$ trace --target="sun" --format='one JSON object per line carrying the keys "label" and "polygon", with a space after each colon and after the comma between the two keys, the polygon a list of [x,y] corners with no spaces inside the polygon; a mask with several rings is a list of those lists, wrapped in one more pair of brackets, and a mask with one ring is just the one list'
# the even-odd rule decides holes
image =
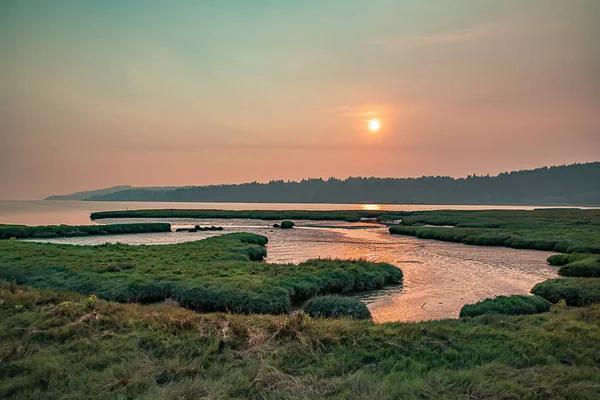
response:
{"label": "sun", "polygon": [[372,132],[376,132],[380,130],[381,126],[379,119],[370,119],[372,120],[368,120],[368,129]]}

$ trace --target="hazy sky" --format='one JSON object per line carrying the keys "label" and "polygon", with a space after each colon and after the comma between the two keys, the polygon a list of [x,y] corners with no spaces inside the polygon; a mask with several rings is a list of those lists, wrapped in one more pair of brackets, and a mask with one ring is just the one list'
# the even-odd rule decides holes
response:
{"label": "hazy sky", "polygon": [[[310,177],[454,175],[458,176],[600,159],[600,0],[329,0],[59,1],[1,0],[0,9],[0,198],[33,198],[122,184],[155,186],[224,183]],[[367,130],[367,119],[379,118],[382,128],[376,135]]]}

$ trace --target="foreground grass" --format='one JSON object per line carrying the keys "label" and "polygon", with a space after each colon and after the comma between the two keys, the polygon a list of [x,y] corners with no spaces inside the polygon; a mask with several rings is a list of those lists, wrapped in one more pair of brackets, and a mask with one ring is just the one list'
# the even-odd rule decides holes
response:
{"label": "foreground grass", "polygon": [[335,220],[351,222],[357,222],[364,218],[376,218],[386,215],[407,215],[410,213],[379,211],[347,210],[323,211],[285,210],[212,210],[206,209],[202,210],[186,209],[152,209],[148,210],[128,210],[95,212],[90,215],[91,220],[110,218],[220,218],[227,219],[236,218],[270,220]]}
{"label": "foreground grass", "polygon": [[374,325],[369,322],[346,320],[296,319],[282,316],[210,314],[200,315],[184,309],[162,305],[144,306],[91,300],[79,295],[18,287],[11,290],[5,283],[0,289],[0,398],[29,399],[103,399],[126,398],[166,399],[194,398],[345,399],[467,399],[597,399],[600,395],[600,306],[520,317],[489,315],[469,319],[407,324]]}
{"label": "foreground grass", "polygon": [[313,317],[334,318],[339,318],[343,317],[361,319],[370,319],[371,315],[366,305],[358,299],[339,296],[320,296],[309,299],[302,307],[304,312]]}
{"label": "foreground grass", "polygon": [[300,264],[270,264],[259,262],[266,254],[267,237],[253,234],[236,233],[214,237],[199,241],[168,245],[135,246],[119,244],[109,244],[98,246],[80,246],[11,241],[0,242],[0,278],[37,287],[72,291],[88,295],[92,293],[103,299],[120,302],[132,302],[151,303],[173,298],[186,308],[203,311],[229,311],[237,313],[286,313],[293,303],[302,301],[319,294],[343,293],[380,288],[387,284],[396,284],[402,281],[402,271],[391,264],[323,259],[309,260]]}
{"label": "foreground grass", "polygon": [[0,225],[0,239],[9,239],[13,237],[17,239],[30,238],[74,237],[77,236],[142,233],[157,232],[171,232],[171,225],[167,223],[132,223],[130,224],[92,225],[73,226],[69,225],[28,226],[22,225]]}
{"label": "foreground grass", "polygon": [[[600,253],[600,210],[566,210],[553,209],[532,211],[522,210],[456,211],[431,211],[414,213],[402,219],[402,225],[390,227],[390,233],[410,235],[426,239],[431,239],[477,245],[500,246],[515,248],[555,251],[563,253]],[[426,226],[422,225],[451,226],[447,227]]]}

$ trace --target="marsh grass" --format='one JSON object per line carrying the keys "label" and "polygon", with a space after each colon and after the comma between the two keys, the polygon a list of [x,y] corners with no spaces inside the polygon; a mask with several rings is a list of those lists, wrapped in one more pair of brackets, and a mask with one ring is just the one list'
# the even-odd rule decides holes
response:
{"label": "marsh grass", "polygon": [[547,262],[551,265],[556,266],[563,266],[573,262],[583,260],[589,257],[589,254],[574,253],[572,254],[556,254],[551,256],[547,258]]}
{"label": "marsh grass", "polygon": [[[553,251],[564,253],[600,253],[600,210],[568,210],[552,209],[550,210],[532,210],[446,211],[431,211],[415,213],[402,219],[402,225],[390,227],[390,233],[415,236],[419,238],[430,239],[484,246],[501,246],[522,249],[529,249]],[[451,226],[454,228],[424,227],[423,225]]]}
{"label": "marsh grass", "polygon": [[600,278],[563,278],[547,280],[536,285],[532,288],[531,293],[541,297],[553,303],[557,303],[564,298],[568,306],[586,306],[595,303],[600,303]]}
{"label": "marsh grass", "polygon": [[36,287],[72,291],[88,295],[92,293],[103,299],[119,302],[154,303],[170,298],[187,308],[206,312],[215,311],[229,311],[235,313],[286,313],[294,302],[299,302],[320,294],[349,292],[377,289],[389,284],[399,284],[402,279],[402,271],[393,265],[358,260],[352,261],[325,259],[309,260],[299,264],[268,264],[260,261],[266,256],[267,237],[253,234],[235,233],[193,242],[167,245],[137,246],[118,244],[109,244],[98,246],[76,246],[13,241],[0,241],[0,278]]}
{"label": "marsh grass", "polygon": [[330,211],[280,210],[219,210],[169,209],[151,209],[149,210],[127,210],[94,212],[89,216],[93,220],[108,218],[200,218],[223,219],[239,218],[248,219],[275,220],[335,220],[351,222],[357,222],[364,218],[376,218],[383,215],[392,214],[391,212],[383,211],[339,210]]}
{"label": "marsh grass", "polygon": [[564,254],[554,255],[548,258],[547,260],[549,264],[562,267],[558,269],[558,274],[562,276],[573,277],[583,277],[596,278],[600,277],[600,255],[575,253],[573,254]]}
{"label": "marsh grass", "polygon": [[552,305],[549,301],[537,296],[532,296],[512,295],[510,296],[498,296],[494,298],[490,298],[476,303],[463,306],[460,312],[460,317],[473,317],[490,313],[508,315],[536,314],[548,311]]}
{"label": "marsh grass", "polygon": [[73,237],[77,236],[142,233],[157,232],[171,232],[171,225],[167,223],[132,223],[129,224],[91,225],[74,226],[66,225],[32,226],[18,225],[0,225],[0,239],[18,238],[16,239],[33,238]]}
{"label": "marsh grass", "polygon": [[0,399],[103,399],[126,398],[177,399],[183,398],[362,399],[406,398],[411,399],[496,399],[519,398],[544,399],[595,399],[600,393],[600,375],[597,370],[600,351],[600,306],[566,310],[529,316],[485,315],[469,319],[404,324],[398,323],[375,325],[369,322],[344,319],[291,319],[287,316],[216,314],[198,314],[185,309],[156,305],[120,304],[97,300],[92,311],[88,306],[88,296],[21,287],[13,294],[7,284],[2,284],[0,293]]}

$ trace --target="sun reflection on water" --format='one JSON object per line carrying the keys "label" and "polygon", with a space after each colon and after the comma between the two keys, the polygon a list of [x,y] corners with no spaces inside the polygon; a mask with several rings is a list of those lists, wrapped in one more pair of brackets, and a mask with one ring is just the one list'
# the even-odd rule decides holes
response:
{"label": "sun reflection on water", "polygon": [[361,207],[362,210],[367,211],[377,211],[382,209],[381,205],[377,204],[362,204]]}

